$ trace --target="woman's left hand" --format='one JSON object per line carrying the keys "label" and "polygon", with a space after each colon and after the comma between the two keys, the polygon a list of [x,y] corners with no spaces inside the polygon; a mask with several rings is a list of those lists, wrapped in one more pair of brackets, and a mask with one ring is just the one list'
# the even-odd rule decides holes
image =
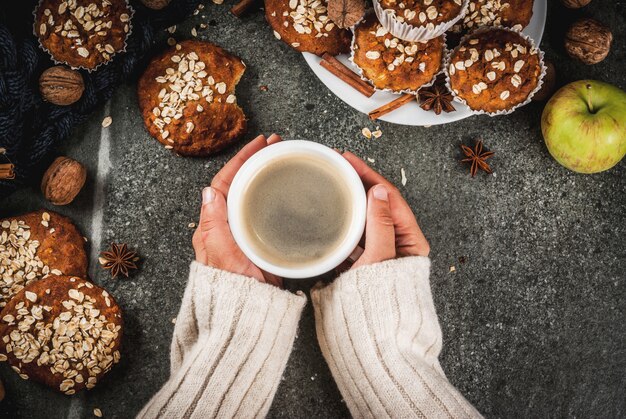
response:
{"label": "woman's left hand", "polygon": [[282,287],[282,279],[261,270],[246,257],[234,240],[228,223],[226,198],[232,181],[235,175],[248,158],[268,145],[282,141],[278,135],[272,134],[268,139],[261,134],[245,146],[221,169],[213,179],[210,187],[206,187],[202,193],[202,205],[199,224],[193,236],[192,241],[197,261],[208,266],[234,273],[254,278],[260,281]]}

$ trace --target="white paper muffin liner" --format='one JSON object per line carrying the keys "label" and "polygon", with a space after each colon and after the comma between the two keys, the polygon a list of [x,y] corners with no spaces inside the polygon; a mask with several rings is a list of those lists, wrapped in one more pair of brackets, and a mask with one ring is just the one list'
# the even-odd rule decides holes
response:
{"label": "white paper muffin liner", "polygon": [[426,41],[437,37],[443,34],[449,29],[458,21],[465,16],[468,10],[469,0],[463,0],[460,13],[455,17],[449,21],[438,24],[433,29],[429,29],[425,26],[416,26],[403,22],[397,21],[395,13],[386,12],[378,0],[373,0],[374,9],[377,16],[383,27],[396,37],[404,40],[413,42],[422,41]]}
{"label": "white paper muffin liner", "polygon": [[57,60],[52,53],[42,44],[37,25],[37,12],[43,4],[44,0],[40,0],[37,6],[33,11],[34,20],[33,25],[33,32],[38,41],[39,47],[49,55],[54,63],[58,65],[65,65],[75,70],[82,69],[90,73],[96,71],[100,66],[108,64],[114,59],[115,55],[126,52],[127,45],[127,41],[131,35],[133,30],[132,21],[135,11],[133,7],[130,4],[129,0],[124,0],[128,9],[129,19],[127,23],[129,27],[129,30],[126,34],[124,41],[123,48],[111,54],[109,60],[99,63],[95,68],[89,68],[82,66],[73,66],[64,61]]}
{"label": "white paper muffin liner", "polygon": [[[448,52],[444,65],[444,71],[447,89],[451,92],[455,101],[468,106],[473,115],[478,115],[485,114],[490,116],[509,115],[517,109],[530,103],[533,97],[541,88],[543,84],[543,80],[546,74],[546,67],[544,61],[544,53],[535,43],[533,39],[519,31],[500,26],[485,26],[468,33],[462,37],[458,45],[452,50]],[[537,85],[534,90],[529,93],[528,97],[524,101],[519,103],[508,109],[499,110],[495,112],[490,112],[483,110],[471,108],[464,99],[454,92],[451,86],[450,80],[449,69],[451,62],[452,55],[467,41],[473,36],[495,30],[503,30],[514,33],[519,35],[529,43],[530,47],[536,49],[539,60],[541,71],[539,76]]]}
{"label": "white paper muffin liner", "polygon": [[355,34],[356,26],[353,29],[353,35],[351,45],[351,50],[349,59],[353,66],[358,70],[357,72],[362,80],[369,82],[373,86],[376,91],[382,91],[397,94],[411,94],[416,95],[421,88],[432,86],[435,82],[438,76],[444,72],[448,52],[445,32],[443,35],[443,45],[442,60],[440,70],[434,74],[433,78],[419,87],[415,90],[406,89],[402,90],[394,90],[387,88],[381,89],[376,87],[373,81],[365,76],[363,69],[354,61],[355,54],[356,38]]}

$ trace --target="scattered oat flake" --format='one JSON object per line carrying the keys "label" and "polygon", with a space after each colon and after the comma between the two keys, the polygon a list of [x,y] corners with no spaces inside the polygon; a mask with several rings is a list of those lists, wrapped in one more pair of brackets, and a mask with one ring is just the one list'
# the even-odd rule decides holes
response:
{"label": "scattered oat flake", "polygon": [[365,127],[364,127],[361,132],[363,136],[364,136],[369,139],[372,137],[372,133],[369,128]]}
{"label": "scattered oat flake", "polygon": [[367,157],[369,158],[367,158],[368,162],[373,163],[375,162],[375,159],[371,158]]}
{"label": "scattered oat flake", "polygon": [[174,26],[171,26],[167,28],[167,32],[170,32],[168,33],[173,34],[176,30],[176,25],[172,25]]}
{"label": "scattered oat flake", "polygon": [[197,31],[195,27],[193,29],[192,27],[191,34],[192,36],[196,37],[197,35]]}
{"label": "scattered oat flake", "polygon": [[173,323],[171,324],[176,324],[176,322],[177,318],[175,316],[174,318],[172,318],[171,322]]}
{"label": "scattered oat flake", "polygon": [[372,132],[372,136],[377,139],[381,137],[382,136],[382,132],[377,126],[377,128],[376,130]]}
{"label": "scattered oat flake", "polygon": [[107,128],[105,127],[109,127],[112,123],[112,117],[110,116],[108,116],[104,118],[102,122],[102,127]]}
{"label": "scattered oat flake", "polygon": [[405,186],[407,182],[407,178],[406,176],[405,169],[403,168],[401,168],[401,182],[403,186]]}
{"label": "scattered oat flake", "polygon": [[93,412],[94,416],[99,417],[103,417],[103,415],[101,409],[97,408],[94,408]]}
{"label": "scattered oat flake", "polygon": [[455,266],[450,266],[449,271],[451,273],[456,271],[456,270]]}
{"label": "scattered oat flake", "polygon": [[188,224],[188,228],[194,228],[196,227],[196,223],[192,222]]}

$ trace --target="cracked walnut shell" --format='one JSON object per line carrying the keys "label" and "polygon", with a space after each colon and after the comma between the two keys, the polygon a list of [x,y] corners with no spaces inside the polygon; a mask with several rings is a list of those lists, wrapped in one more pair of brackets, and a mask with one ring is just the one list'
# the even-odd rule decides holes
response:
{"label": "cracked walnut shell", "polygon": [[578,21],[573,24],[566,33],[565,42],[565,49],[570,56],[588,65],[596,64],[604,60],[609,53],[613,39],[613,35],[608,27],[596,20],[587,18]]}
{"label": "cracked walnut shell", "polygon": [[66,205],[72,202],[84,185],[86,178],[86,170],[82,164],[68,157],[58,157],[49,167],[42,178],[41,189],[46,199],[54,205]]}
{"label": "cracked walnut shell", "polygon": [[54,104],[63,106],[70,105],[78,101],[81,97],[84,91],[84,83],[81,74],[77,71],[72,70],[63,66],[55,66],[45,70],[40,77],[39,82],[40,92],[44,100]]}

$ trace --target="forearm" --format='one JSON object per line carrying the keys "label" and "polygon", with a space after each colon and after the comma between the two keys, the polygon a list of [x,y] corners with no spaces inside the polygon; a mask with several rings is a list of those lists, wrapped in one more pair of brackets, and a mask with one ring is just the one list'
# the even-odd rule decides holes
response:
{"label": "forearm", "polygon": [[430,260],[423,257],[411,257],[365,266],[346,272],[331,285],[312,291],[318,339],[324,356],[353,416],[360,417],[480,417],[480,415],[447,380],[439,365],[438,356],[441,349],[441,334],[430,290],[429,279]]}
{"label": "forearm", "polygon": [[171,349],[171,374],[169,379],[138,415],[142,418],[163,417],[249,417],[264,416],[269,408],[292,348],[300,315],[306,301],[302,294],[295,295],[271,285],[263,284],[253,279],[215,269],[193,262],[187,287],[176,323]]}

